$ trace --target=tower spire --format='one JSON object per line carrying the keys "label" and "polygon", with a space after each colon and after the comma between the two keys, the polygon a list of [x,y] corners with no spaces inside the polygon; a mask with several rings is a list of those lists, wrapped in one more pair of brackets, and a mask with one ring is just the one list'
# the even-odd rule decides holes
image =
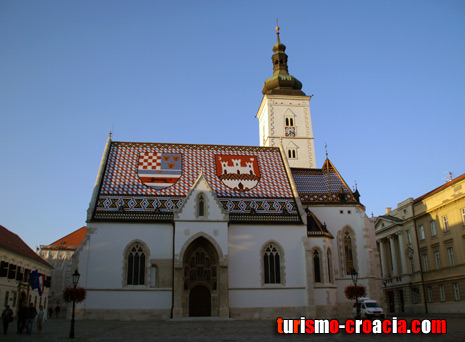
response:
{"label": "tower spire", "polygon": [[273,76],[265,81],[262,91],[263,94],[272,94],[295,95],[301,95],[305,96],[305,93],[301,89],[303,84],[293,76],[288,74],[288,55],[285,53],[286,47],[280,40],[280,28],[277,24],[276,28],[277,40],[276,44],[274,44],[272,49],[274,53],[272,56],[273,70]]}

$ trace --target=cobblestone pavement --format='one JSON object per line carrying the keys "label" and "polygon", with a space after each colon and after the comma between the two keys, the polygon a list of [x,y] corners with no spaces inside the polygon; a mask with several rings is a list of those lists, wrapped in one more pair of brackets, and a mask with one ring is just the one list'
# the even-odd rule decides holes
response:
{"label": "cobblestone pavement", "polygon": [[[75,341],[122,341],[126,342],[155,341],[165,341],[170,342],[177,341],[214,342],[259,341],[345,341],[393,341],[448,341],[465,341],[465,315],[458,316],[442,315],[414,317],[420,319],[440,319],[445,318],[447,322],[447,334],[437,335],[393,335],[369,334],[351,335],[341,332],[335,335],[327,334],[312,335],[308,334],[292,334],[285,335],[276,333],[276,323],[272,321],[207,320],[194,320],[190,319],[175,321],[139,322],[113,321],[76,321],[75,330]],[[0,341],[42,341],[52,342],[69,340],[70,321],[62,319],[53,319],[45,322],[43,333],[38,333],[35,326],[32,335],[16,335],[16,321],[11,324],[7,335],[0,334]],[[409,321],[413,318],[404,317]]]}

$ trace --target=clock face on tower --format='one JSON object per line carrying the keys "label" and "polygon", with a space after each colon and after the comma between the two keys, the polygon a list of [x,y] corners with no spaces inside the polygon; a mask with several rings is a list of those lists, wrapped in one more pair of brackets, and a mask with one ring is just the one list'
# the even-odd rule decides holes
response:
{"label": "clock face on tower", "polygon": [[295,137],[296,133],[296,131],[295,126],[286,126],[285,129],[285,136],[288,137]]}

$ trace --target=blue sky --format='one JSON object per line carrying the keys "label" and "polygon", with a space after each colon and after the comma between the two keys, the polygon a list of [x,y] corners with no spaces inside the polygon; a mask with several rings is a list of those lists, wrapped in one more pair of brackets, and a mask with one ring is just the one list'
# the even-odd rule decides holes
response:
{"label": "blue sky", "polygon": [[306,93],[314,96],[310,103],[318,168],[324,163],[326,142],[331,160],[351,187],[357,182],[367,214],[379,215],[409,197],[417,197],[442,184],[450,170],[456,177],[464,173],[465,81],[465,2],[445,0],[335,1],[56,1],[7,1],[0,1],[0,224],[18,234],[32,247],[50,243],[83,226],[107,135],[111,129],[115,141],[131,141],[258,145],[258,123],[255,116],[262,97],[261,90],[264,80],[272,75],[271,49],[276,39],[274,27],[278,16],[282,42],[287,46],[290,73],[300,80]]}

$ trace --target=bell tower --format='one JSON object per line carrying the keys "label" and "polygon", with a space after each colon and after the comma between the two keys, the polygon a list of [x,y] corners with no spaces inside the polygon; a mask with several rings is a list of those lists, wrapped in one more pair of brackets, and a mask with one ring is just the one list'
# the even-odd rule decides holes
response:
{"label": "bell tower", "polygon": [[301,89],[303,84],[293,76],[288,74],[288,57],[285,52],[286,46],[280,42],[279,27],[276,27],[277,35],[277,42],[273,47],[272,64],[273,62],[273,77],[266,79],[262,90],[263,98],[256,117],[259,119],[259,126],[260,146],[273,146],[278,147],[281,143],[285,153],[290,167],[301,168],[316,168],[313,135],[310,112],[309,103],[311,96],[307,96]]}

